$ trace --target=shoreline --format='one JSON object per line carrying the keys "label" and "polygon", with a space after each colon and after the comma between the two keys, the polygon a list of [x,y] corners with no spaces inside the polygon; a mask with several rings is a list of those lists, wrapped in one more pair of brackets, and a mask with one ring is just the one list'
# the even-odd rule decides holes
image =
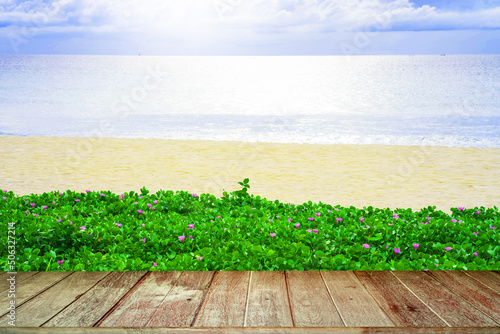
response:
{"label": "shoreline", "polygon": [[75,191],[94,190],[109,190],[117,193],[137,191],[144,186],[151,192],[161,190],[184,190],[196,193],[210,193],[220,197],[224,188],[227,192],[239,189],[237,182],[250,177],[250,193],[272,200],[299,204],[309,201],[361,208],[365,206],[418,209],[431,205],[447,212],[450,207],[463,206],[469,207],[498,205],[500,195],[500,148],[384,145],[322,144],[305,144],[155,139],[138,139],[87,137],[56,137],[0,135],[0,159],[3,168],[0,174],[0,188],[14,191],[18,195],[70,189]]}

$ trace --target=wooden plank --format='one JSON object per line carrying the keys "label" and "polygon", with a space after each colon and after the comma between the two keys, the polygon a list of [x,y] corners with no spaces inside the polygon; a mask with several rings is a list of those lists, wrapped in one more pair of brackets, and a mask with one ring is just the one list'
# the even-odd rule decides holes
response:
{"label": "wooden plank", "polygon": [[[83,294],[92,287],[100,280],[110,273],[108,272],[76,272],[48,289],[34,298],[25,303],[20,307],[16,309],[16,326],[25,327],[39,327],[74,301],[79,296]],[[4,316],[0,320],[0,327],[7,327],[10,319]]]}
{"label": "wooden plank", "polygon": [[465,274],[472,277],[478,281],[499,293],[500,293],[500,275],[498,272],[492,271],[464,271]]}
{"label": "wooden plank", "polygon": [[[34,275],[32,275],[28,278],[16,283],[15,290],[15,305],[18,307],[30,299],[52,286],[66,277],[72,274],[71,272],[45,272]],[[8,313],[7,309],[7,305],[9,305],[11,299],[9,298],[7,293],[0,294],[0,317]],[[29,275],[25,275],[26,278]]]}
{"label": "wooden plank", "polygon": [[254,327],[294,327],[287,293],[285,275],[283,271],[254,271],[251,272],[247,312],[245,326]]}
{"label": "wooden plank", "polygon": [[405,271],[394,271],[393,274],[426,305],[431,309],[444,321],[451,327],[494,327],[499,325],[499,324],[472,306],[440,283],[426,272],[415,271],[411,272]]}
{"label": "wooden plank", "polygon": [[157,310],[167,294],[169,293],[183,272],[152,272],[121,302],[120,305],[109,314],[103,321],[98,324],[99,327],[144,327]]}
{"label": "wooden plank", "polygon": [[116,304],[122,299],[125,294],[131,290],[134,286],[147,272],[113,272],[108,275],[90,290],[42,326],[45,327],[90,327],[94,325]]}
{"label": "wooden plank", "polygon": [[232,271],[222,271],[216,273],[208,294],[193,325],[195,327],[244,327],[244,322],[247,297],[250,278],[250,272]]}
{"label": "wooden plank", "polygon": [[335,306],[319,271],[289,271],[285,273],[286,277],[292,315],[295,327],[341,327],[345,326]]}
{"label": "wooden plank", "polygon": [[187,334],[191,333],[202,334],[228,333],[229,334],[241,333],[250,334],[299,334],[303,333],[308,334],[328,334],[332,333],[349,334],[362,334],[379,333],[390,334],[394,333],[405,334],[473,334],[498,334],[498,328],[483,328],[475,327],[453,328],[427,328],[409,327],[405,328],[397,327],[389,327],[385,328],[377,327],[357,327],[353,328],[345,327],[332,327],[320,328],[316,327],[308,328],[283,328],[249,327],[211,328],[198,328],[194,327],[190,328],[104,328],[100,327],[88,328],[51,328],[50,330],[43,328],[14,328],[0,329],[0,333],[11,334],[50,334],[54,333],[61,334],[91,334],[93,333],[116,334]]}
{"label": "wooden plank", "polygon": [[16,285],[22,282],[38,273],[39,272],[17,272],[17,274],[11,275],[4,273],[4,274],[1,279],[0,292],[1,293],[8,290],[10,288],[10,284],[8,280],[6,279],[13,277],[11,276],[15,276],[15,283]]}
{"label": "wooden plank", "polygon": [[371,294],[367,291],[353,271],[322,271],[321,273],[332,298],[344,322],[346,327],[394,327],[395,325],[387,315],[380,307]]}
{"label": "wooden plank", "polygon": [[197,313],[207,293],[214,276],[214,272],[202,271],[204,272],[183,272],[181,276],[174,287],[166,297],[154,315],[146,325],[148,327],[190,327],[194,321]]}
{"label": "wooden plank", "polygon": [[463,298],[475,307],[489,316],[498,323],[500,323],[500,294],[480,283],[473,278],[461,271],[429,271],[428,273],[435,277],[438,281]]}
{"label": "wooden plank", "polygon": [[389,271],[357,271],[356,274],[367,289],[376,300],[384,312],[389,316],[396,326],[401,327],[447,327],[446,323],[441,319],[426,305],[416,297]]}

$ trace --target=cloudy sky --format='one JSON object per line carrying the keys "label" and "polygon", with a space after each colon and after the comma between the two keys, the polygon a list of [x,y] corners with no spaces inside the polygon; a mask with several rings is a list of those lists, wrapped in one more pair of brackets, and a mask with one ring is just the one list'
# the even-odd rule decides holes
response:
{"label": "cloudy sky", "polygon": [[179,55],[256,55],[403,54],[475,54],[500,53],[500,0],[234,0],[34,0],[30,1],[0,0],[0,54],[124,54]]}

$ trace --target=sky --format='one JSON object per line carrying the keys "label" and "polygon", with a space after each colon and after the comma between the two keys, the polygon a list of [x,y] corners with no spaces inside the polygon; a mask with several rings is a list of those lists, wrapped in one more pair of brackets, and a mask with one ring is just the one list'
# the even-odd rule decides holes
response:
{"label": "sky", "polygon": [[53,1],[37,0],[28,1],[0,0],[0,54],[29,54],[168,55],[350,55],[393,54],[500,54],[500,0],[254,0],[57,0]]}

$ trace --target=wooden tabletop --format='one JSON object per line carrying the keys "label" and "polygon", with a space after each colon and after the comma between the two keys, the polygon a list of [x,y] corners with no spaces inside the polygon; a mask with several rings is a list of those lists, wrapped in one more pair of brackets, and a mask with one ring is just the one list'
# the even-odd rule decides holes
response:
{"label": "wooden tabletop", "polygon": [[[19,272],[14,275],[0,272],[0,332],[11,333],[84,333],[88,332],[119,333],[201,333],[229,332],[258,333],[462,333],[500,333],[500,273],[496,271],[324,271],[206,272]],[[10,323],[8,307],[13,298],[9,297],[10,281],[11,276],[15,276],[15,328]]]}

